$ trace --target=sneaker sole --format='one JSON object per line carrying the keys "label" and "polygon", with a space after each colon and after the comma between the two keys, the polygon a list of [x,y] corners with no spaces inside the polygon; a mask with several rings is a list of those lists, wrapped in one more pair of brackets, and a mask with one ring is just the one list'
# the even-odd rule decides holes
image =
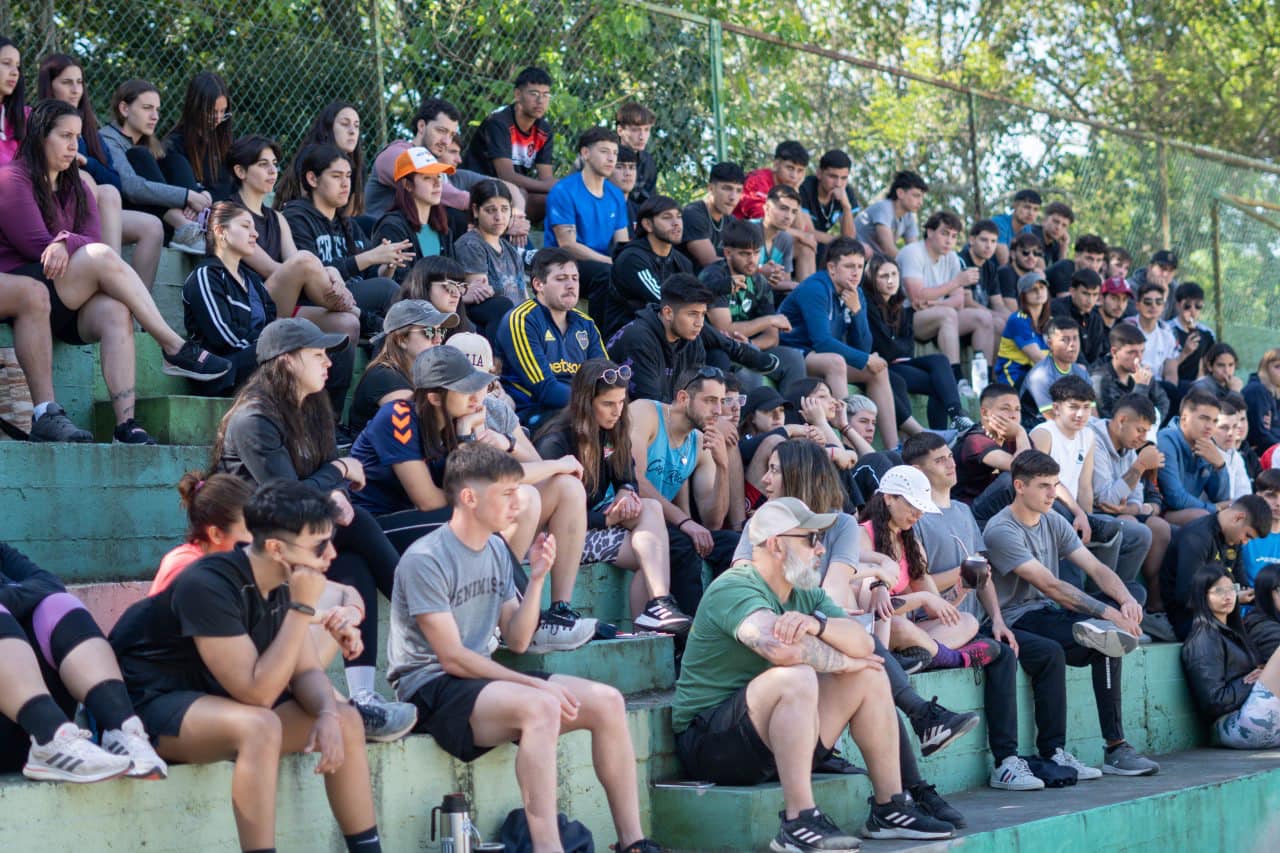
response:
{"label": "sneaker sole", "polygon": [[[781,842],[776,838],[770,842],[769,850],[779,853],[806,853],[820,849],[809,846],[799,846],[786,842]],[[861,845],[838,848],[829,848],[830,853],[858,853],[861,849]]]}
{"label": "sneaker sole", "polygon": [[1077,644],[1097,651],[1107,657],[1120,658],[1137,648],[1139,639],[1119,630],[1103,630],[1085,622],[1078,622],[1073,625],[1073,638]]}
{"label": "sneaker sole", "polygon": [[131,768],[131,764],[119,770],[105,771],[96,775],[73,774],[50,767],[44,766],[33,766],[27,763],[22,772],[26,778],[37,781],[76,783],[85,784],[111,780],[125,776]]}
{"label": "sneaker sole", "polygon": [[892,827],[885,827],[873,830],[864,828],[861,834],[865,838],[876,840],[907,839],[914,840],[933,840],[946,839],[954,837],[954,830],[932,832],[924,830],[915,830]]}
{"label": "sneaker sole", "polygon": [[377,735],[371,735],[366,732],[366,742],[379,743],[387,743],[397,741],[401,739],[411,732],[417,723],[416,715],[414,720],[401,729],[392,733]]}
{"label": "sneaker sole", "polygon": [[926,746],[922,744],[921,751],[922,755],[926,757],[937,753],[945,748],[956,740],[973,730],[979,724],[979,715],[973,714],[958,729],[954,729],[950,735],[945,739],[937,744],[932,746]]}
{"label": "sneaker sole", "polygon": [[1140,770],[1127,770],[1104,764],[1102,769],[1102,773],[1107,775],[1130,776],[1136,776],[1155,775],[1159,770],[1159,766]]}
{"label": "sneaker sole", "polygon": [[1042,790],[1046,787],[1042,780],[1036,779],[1037,784],[1024,783],[1020,784],[1016,783],[1005,783],[993,780],[989,780],[989,787],[1000,790],[1013,791],[1031,791]]}
{"label": "sneaker sole", "polygon": [[225,369],[220,372],[214,373],[202,373],[186,369],[164,360],[162,367],[162,372],[167,375],[186,378],[196,381],[212,381],[220,378],[228,373],[230,368]]}
{"label": "sneaker sole", "polygon": [[633,623],[634,627],[639,630],[651,631],[675,635],[682,635],[687,633],[690,629],[692,624],[691,620],[689,621],[676,623],[666,623],[650,622],[637,618]]}
{"label": "sneaker sole", "polygon": [[155,781],[167,779],[167,772],[163,771],[158,768],[154,768],[144,773],[127,772],[125,777],[144,781]]}

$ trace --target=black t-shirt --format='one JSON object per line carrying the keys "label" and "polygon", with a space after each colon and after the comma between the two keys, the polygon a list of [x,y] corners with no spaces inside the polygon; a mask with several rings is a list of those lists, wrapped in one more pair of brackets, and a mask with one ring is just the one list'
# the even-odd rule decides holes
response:
{"label": "black t-shirt", "polygon": [[761,444],[767,437],[776,436],[786,439],[788,434],[784,427],[779,427],[772,430],[743,437],[739,442],[739,450],[744,469],[750,465]]}
{"label": "black t-shirt", "polygon": [[[721,231],[724,221],[723,217],[719,223],[714,223],[711,218],[707,206],[703,201],[699,200],[685,206],[682,210],[684,247],[687,255],[693,260],[693,256],[687,251],[688,244],[696,240],[709,239],[718,257],[723,257]],[[695,267],[698,262],[694,259]]]}
{"label": "black t-shirt", "polygon": [[989,437],[978,424],[957,440],[956,465],[957,483],[952,492],[954,498],[970,504],[997,478],[999,472],[983,461],[986,455],[994,450],[1004,450],[1012,454],[1017,447],[1011,439],[1002,446]]}
{"label": "black t-shirt", "polygon": [[[1196,328],[1200,335],[1199,342],[1193,354],[1178,365],[1178,382],[1194,382],[1198,377],[1199,368],[1207,351],[1215,342],[1214,333],[1201,323]],[[1175,319],[1168,324],[1173,333],[1179,346],[1185,349],[1186,343],[1190,334]]]}
{"label": "black t-shirt", "polygon": [[[810,214],[816,231],[824,233],[828,233],[839,227],[843,211],[837,199],[833,197],[825,204],[821,204],[818,199],[818,177],[811,175],[804,179],[799,189],[802,208]],[[845,191],[851,210],[856,210],[858,206],[851,187],[845,185]]]}
{"label": "black t-shirt", "polygon": [[1051,297],[1055,298],[1068,294],[1073,276],[1076,270],[1075,262],[1069,258],[1048,265],[1045,271]]}
{"label": "black t-shirt", "polygon": [[496,176],[493,160],[510,159],[517,174],[537,179],[537,165],[553,165],[553,134],[550,124],[544,119],[538,119],[527,133],[516,124],[514,106],[509,105],[492,113],[484,119],[472,138],[467,154],[466,168],[490,176]]}
{"label": "black t-shirt", "polygon": [[193,690],[221,696],[229,696],[207,668],[197,649],[193,638],[249,636],[259,654],[264,653],[280,631],[291,598],[288,584],[279,586],[264,599],[257,586],[244,545],[232,551],[207,555],[185,568],[165,591],[136,603],[127,610],[109,636],[131,694],[144,698],[180,690]]}
{"label": "black t-shirt", "polygon": [[996,274],[996,290],[992,291],[992,295],[998,295],[1005,299],[1012,300],[1016,306],[1017,300],[1017,282],[1021,275],[1010,263],[998,268]]}
{"label": "black t-shirt", "polygon": [[[975,299],[985,307],[990,307],[989,296],[1005,297],[1002,291],[998,273],[999,265],[994,256],[989,258],[980,265],[976,263],[971,254],[969,246],[967,245],[958,253],[966,268],[975,266],[979,271],[979,282],[973,289]],[[1014,298],[1016,302],[1016,278]]]}
{"label": "black t-shirt", "polygon": [[389,365],[379,364],[366,370],[360,380],[353,394],[349,417],[349,426],[353,432],[360,432],[376,414],[382,397],[396,391],[413,389],[411,383],[402,373]]}

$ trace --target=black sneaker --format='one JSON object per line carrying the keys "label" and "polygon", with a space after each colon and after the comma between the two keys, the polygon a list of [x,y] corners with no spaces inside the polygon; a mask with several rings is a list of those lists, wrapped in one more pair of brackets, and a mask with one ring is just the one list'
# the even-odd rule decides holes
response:
{"label": "black sneaker", "polygon": [[954,836],[954,827],[949,823],[930,816],[905,794],[900,793],[893,796],[888,804],[876,804],[873,796],[868,800],[872,808],[862,833],[864,837],[874,839],[944,839]]}
{"label": "black sneaker", "polygon": [[617,853],[663,853],[663,848],[655,842],[647,838],[643,838],[624,847],[619,841],[614,848]]}
{"label": "black sneaker", "polygon": [[134,419],[131,418],[113,428],[113,442],[134,445],[157,445],[156,439],[148,434]]}
{"label": "black sneaker", "polygon": [[867,771],[849,761],[837,750],[833,749],[825,759],[814,766],[813,772],[823,774],[852,775],[867,775]]}
{"label": "black sneaker", "polygon": [[61,406],[56,403],[49,403],[43,415],[34,421],[28,437],[31,442],[88,443],[93,441],[93,434],[77,426],[70,420]]}
{"label": "black sneaker", "polygon": [[860,851],[860,841],[854,836],[846,833],[816,808],[800,811],[795,819],[787,820],[784,812],[780,812],[781,825],[780,830],[770,844],[770,850],[780,853],[802,853],[806,851]]}
{"label": "black sneaker", "polygon": [[231,368],[230,362],[203,349],[191,341],[186,341],[178,353],[173,355],[163,354],[163,372],[168,375],[183,377],[197,381],[212,381],[225,375]]}
{"label": "black sneaker", "polygon": [[338,422],[335,426],[335,443],[338,450],[344,452],[349,449],[358,435],[347,426]]}
{"label": "black sneaker", "polygon": [[923,712],[911,718],[911,724],[920,741],[922,756],[927,757],[939,751],[963,735],[975,728],[979,721],[979,715],[975,712],[955,713],[939,705],[935,696]]}
{"label": "black sneaker", "polygon": [[672,634],[685,634],[690,628],[693,620],[681,610],[673,598],[669,595],[651,599],[646,605],[643,612],[634,620],[635,629],[654,631]]}
{"label": "black sneaker", "polygon": [[933,656],[925,648],[916,646],[891,652],[908,676],[922,670],[932,662]]}
{"label": "black sneaker", "polygon": [[956,828],[963,828],[966,824],[965,816],[943,799],[932,784],[922,782],[907,788],[913,800],[919,808],[932,817],[950,824]]}

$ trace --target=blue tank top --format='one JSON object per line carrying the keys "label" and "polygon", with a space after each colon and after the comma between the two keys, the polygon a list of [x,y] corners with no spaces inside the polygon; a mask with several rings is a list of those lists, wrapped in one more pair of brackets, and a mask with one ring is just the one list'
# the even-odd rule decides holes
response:
{"label": "blue tank top", "polygon": [[674,501],[681,488],[691,475],[696,466],[699,434],[696,430],[691,432],[679,447],[671,447],[665,423],[664,404],[655,403],[658,416],[657,434],[647,453],[646,475],[650,483],[669,501]]}

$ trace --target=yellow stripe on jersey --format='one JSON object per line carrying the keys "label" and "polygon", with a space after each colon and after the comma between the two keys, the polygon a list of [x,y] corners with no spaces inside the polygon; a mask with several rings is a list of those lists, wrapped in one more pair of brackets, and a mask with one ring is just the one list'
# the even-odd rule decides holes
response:
{"label": "yellow stripe on jersey", "polygon": [[544,375],[530,343],[528,335],[527,322],[530,312],[536,308],[538,303],[532,299],[515,308],[509,318],[509,328],[518,361],[524,373],[532,383],[536,384],[544,380]]}

